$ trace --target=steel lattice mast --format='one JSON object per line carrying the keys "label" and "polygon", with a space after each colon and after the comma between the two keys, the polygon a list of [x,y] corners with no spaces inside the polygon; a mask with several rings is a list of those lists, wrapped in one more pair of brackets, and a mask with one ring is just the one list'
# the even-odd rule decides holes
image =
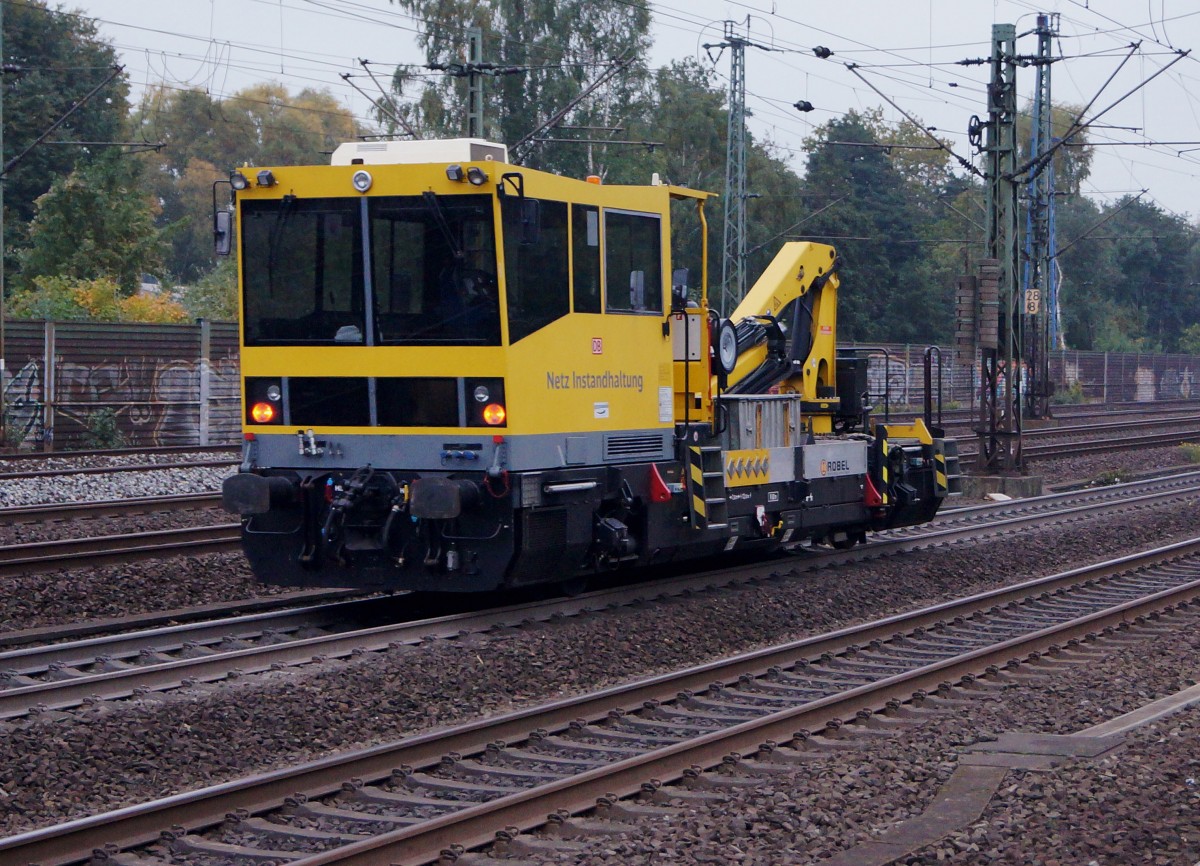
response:
{"label": "steel lattice mast", "polygon": [[735,22],[725,21],[724,44],[731,49],[731,61],[727,143],[727,159],[724,210],[725,215],[723,244],[721,314],[728,315],[746,293],[746,207],[745,50],[749,40],[736,34],[734,30]]}
{"label": "steel lattice mast", "polygon": [[1025,411],[1030,418],[1049,417],[1052,388],[1049,372],[1049,354],[1055,345],[1057,336],[1055,266],[1056,251],[1054,235],[1054,180],[1053,161],[1046,157],[1053,144],[1051,89],[1052,39],[1056,32],[1048,15],[1039,15],[1037,21],[1038,50],[1031,63],[1036,67],[1037,77],[1034,99],[1030,157],[1040,169],[1036,169],[1028,185],[1028,208],[1026,218],[1026,259],[1023,270],[1025,327],[1028,379],[1025,396]]}

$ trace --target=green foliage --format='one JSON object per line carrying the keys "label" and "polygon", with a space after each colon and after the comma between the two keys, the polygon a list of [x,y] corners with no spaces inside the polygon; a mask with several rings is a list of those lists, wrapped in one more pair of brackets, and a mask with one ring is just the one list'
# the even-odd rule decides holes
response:
{"label": "green foliage", "polygon": [[[28,149],[41,134],[109,75],[118,58],[113,46],[100,40],[94,20],[50,6],[43,0],[24,0],[6,4],[3,20],[4,63],[18,66],[18,72],[4,75],[4,162]],[[5,226],[8,249],[24,244],[26,226],[35,215],[35,202],[49,189],[52,180],[71,173],[78,153],[76,148],[44,145],[33,147],[5,177]],[[128,81],[122,73],[74,112],[55,133],[57,140],[112,141],[124,139],[127,111]]]}
{"label": "green foliage", "polygon": [[10,452],[19,451],[24,443],[27,434],[23,426],[8,421],[4,426],[3,432],[3,436],[0,440],[0,446]]}
{"label": "green foliage", "polygon": [[1200,463],[1200,443],[1185,442],[1180,444],[1179,449],[1184,459],[1189,463]]}
{"label": "green foliage", "polygon": [[1066,385],[1066,387],[1058,387],[1051,396],[1051,403],[1059,405],[1068,405],[1081,404],[1086,402],[1082,383],[1077,380]]}
{"label": "green foliage", "polygon": [[[839,339],[865,341],[937,342],[952,332],[953,293],[952,278],[957,269],[941,269],[922,241],[937,234],[937,223],[944,215],[934,206],[941,189],[926,187],[927,180],[950,178],[939,163],[924,164],[909,157],[897,163],[879,146],[895,134],[885,128],[878,112],[862,114],[852,111],[821,126],[806,142],[808,155],[804,189],[809,216],[800,229],[802,236],[833,244],[842,260],[842,302],[839,307]],[[901,126],[898,134],[910,140],[916,132]]]}
{"label": "green foliage", "polygon": [[216,266],[212,240],[213,182],[228,177],[228,172],[237,166],[311,164],[327,163],[330,150],[362,133],[349,110],[327,91],[306,89],[294,95],[281,83],[263,83],[248,87],[223,100],[204,92],[156,88],[147,92],[133,118],[134,127],[148,140],[165,142],[163,150],[141,155],[150,189],[162,207],[155,221],[169,245],[164,258],[165,269],[177,282],[194,283]]}
{"label": "green foliage", "polygon": [[94,411],[89,414],[86,423],[86,431],[82,441],[87,448],[99,450],[107,449],[122,448],[126,446],[126,439],[119,427],[117,411],[109,407],[105,407]]}
{"label": "green foliage", "polygon": [[1099,475],[1089,483],[1088,487],[1099,487],[1108,486],[1125,483],[1134,480],[1132,471],[1126,469],[1117,469],[1104,472]]}
{"label": "green foliage", "polygon": [[[1066,140],[1068,144],[1057,149],[1052,158],[1056,189],[1078,197],[1083,182],[1088,177],[1096,149],[1089,141],[1087,126],[1075,132]],[[1063,139],[1074,124],[1074,119],[1085,113],[1082,106],[1061,104],[1051,106],[1051,126],[1053,139]],[[1033,117],[1033,108],[1030,102],[1017,116],[1016,129],[1020,163],[1024,164],[1031,156]]]}
{"label": "green foliage", "polygon": [[1183,353],[1196,355],[1200,355],[1200,322],[1186,326],[1183,331],[1179,341],[1178,350]]}
{"label": "green foliage", "polygon": [[28,247],[20,251],[21,273],[18,285],[29,286],[37,277],[60,276],[89,281],[104,277],[113,278],[127,295],[138,289],[140,273],[157,269],[161,262],[161,243],[154,225],[153,205],[138,162],[108,150],[91,161],[80,163],[73,172],[56,178],[49,191],[38,199],[36,214],[30,226]]}
{"label": "green foliage", "polygon": [[81,280],[65,277],[36,277],[31,287],[18,290],[8,301],[7,313],[11,318],[59,321],[79,320],[171,323],[185,321],[188,315],[184,307],[164,295],[138,295],[126,296],[112,279]]}
{"label": "green foliage", "polygon": [[237,272],[236,261],[233,255],[222,259],[217,267],[183,292],[181,301],[189,316],[194,319],[203,318],[213,321],[232,321],[237,319]]}
{"label": "green foliage", "polygon": [[[418,41],[429,63],[447,65],[467,61],[465,29],[473,25],[482,29],[483,60],[506,67],[523,67],[522,73],[489,77],[485,85],[485,137],[514,146],[537,130],[555,113],[566,108],[615,61],[627,64],[625,69],[568,112],[563,124],[581,127],[619,127],[636,120],[648,98],[649,74],[643,61],[650,47],[648,4],[643,0],[624,3],[596,3],[585,0],[395,0],[400,7],[426,22]],[[410,124],[427,134],[457,136],[465,135],[467,79],[448,77],[423,86],[414,104],[403,92],[413,83],[402,71],[393,77],[393,88]],[[516,149],[515,155],[523,164],[576,176],[596,174],[608,179],[631,154],[627,147],[596,145],[555,145],[530,142]],[[573,137],[560,130],[546,137]]]}

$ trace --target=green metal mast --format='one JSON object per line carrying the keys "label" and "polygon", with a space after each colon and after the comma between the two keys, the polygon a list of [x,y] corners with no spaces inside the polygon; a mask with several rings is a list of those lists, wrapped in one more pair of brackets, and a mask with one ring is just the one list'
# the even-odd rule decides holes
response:
{"label": "green metal mast", "polygon": [[[1018,218],[1016,170],[1016,32],[1013,24],[994,24],[992,29],[991,78],[988,89],[988,116],[985,147],[988,224],[988,251],[995,278],[994,291],[980,297],[980,310],[989,326],[994,321],[994,339],[981,339],[982,396],[980,401],[979,452],[987,470],[1012,474],[1022,471],[1020,392],[1022,387],[1021,316],[1018,290]],[[993,283],[987,278],[980,281],[982,287]],[[996,313],[994,319],[987,314],[990,306]]]}

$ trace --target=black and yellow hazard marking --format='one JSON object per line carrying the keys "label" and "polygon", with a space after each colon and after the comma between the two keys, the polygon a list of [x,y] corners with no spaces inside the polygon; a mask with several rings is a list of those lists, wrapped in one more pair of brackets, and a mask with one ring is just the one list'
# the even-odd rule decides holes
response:
{"label": "black and yellow hazard marking", "polygon": [[886,505],[890,502],[888,492],[890,488],[890,484],[888,460],[888,441],[886,436],[881,436],[878,441],[880,450],[880,460],[881,488],[879,492],[881,500],[881,504]]}
{"label": "black and yellow hazard marking", "polygon": [[688,479],[690,510],[690,523],[695,528],[704,528],[707,524],[707,504],[705,498],[705,490],[702,454],[700,447],[690,446],[688,452]]}

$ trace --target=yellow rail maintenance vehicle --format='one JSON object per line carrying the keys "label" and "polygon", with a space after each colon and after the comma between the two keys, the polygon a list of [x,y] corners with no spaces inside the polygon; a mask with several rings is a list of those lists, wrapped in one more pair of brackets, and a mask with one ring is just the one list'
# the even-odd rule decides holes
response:
{"label": "yellow rail maintenance vehicle", "polygon": [[954,461],[938,428],[920,418],[903,425],[877,423],[868,416],[865,358],[836,356],[837,255],[830,246],[788,242],[728,320],[708,308],[705,248],[695,286],[671,261],[671,202],[697,209],[702,230],[707,193],[668,185],[622,186],[572,179],[508,164],[506,147],[475,139],[342,144],[329,165],[244,169],[232,173],[234,209],[215,212],[216,245],[239,253],[244,437],[241,470],[224,482],[223,505],[242,517],[244,549],[258,578],[273,584],[476,592],[541,582],[576,582],[599,571],[751,548],[773,549],[808,542],[849,546],[873,530],[929,521],[955,483]]}

